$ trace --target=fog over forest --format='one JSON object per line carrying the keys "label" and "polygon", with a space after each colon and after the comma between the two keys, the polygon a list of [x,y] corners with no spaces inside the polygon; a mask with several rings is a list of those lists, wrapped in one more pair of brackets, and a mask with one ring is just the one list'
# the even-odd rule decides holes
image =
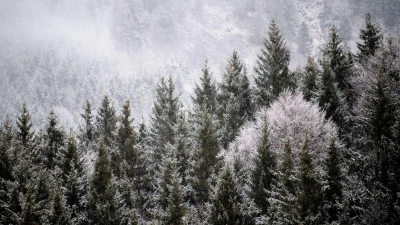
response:
{"label": "fog over forest", "polygon": [[[156,83],[163,77],[172,75],[175,79],[184,104],[190,106],[190,97],[194,84],[199,78],[204,60],[208,59],[210,68],[219,82],[232,51],[237,50],[247,68],[249,75],[254,75],[255,60],[261,49],[263,39],[267,34],[269,24],[273,18],[281,30],[291,52],[290,68],[294,70],[299,65],[304,65],[308,54],[315,56],[320,54],[319,49],[325,44],[330,27],[334,24],[338,26],[343,42],[354,50],[359,30],[363,27],[365,13],[370,12],[385,31],[394,26],[383,17],[389,16],[386,9],[378,10],[375,1],[363,1],[341,0],[328,1],[292,0],[204,1],[162,0],[70,0],[66,1],[48,0],[4,0],[0,6],[0,54],[1,100],[0,119],[8,115],[15,116],[23,103],[27,103],[35,112],[34,121],[41,122],[50,110],[54,109],[60,116],[63,123],[72,126],[79,119],[78,112],[86,99],[97,103],[107,93],[119,107],[126,98],[131,99],[135,118],[146,117],[151,111],[151,103],[155,97]],[[299,41],[310,42],[310,48],[299,54]],[[299,29],[304,21],[311,39],[306,40]],[[398,14],[393,20],[398,20]]]}

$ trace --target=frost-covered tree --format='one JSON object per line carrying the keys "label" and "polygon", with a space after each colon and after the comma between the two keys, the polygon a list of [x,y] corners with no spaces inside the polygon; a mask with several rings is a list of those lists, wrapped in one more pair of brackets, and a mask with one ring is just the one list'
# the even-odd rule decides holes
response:
{"label": "frost-covered tree", "polygon": [[317,65],[314,61],[314,60],[310,55],[307,60],[307,64],[305,65],[304,70],[302,74],[301,86],[301,90],[305,100],[310,101],[316,101],[317,99],[319,84],[320,79],[319,78],[319,70]]}
{"label": "frost-covered tree", "polygon": [[59,127],[59,123],[58,119],[53,110],[51,110],[50,113],[46,127],[46,131],[44,137],[44,145],[42,151],[44,162],[48,169],[54,169],[55,166],[57,162],[56,158],[60,149],[64,144],[64,134],[63,130]]}
{"label": "frost-covered tree", "polygon": [[174,128],[177,121],[177,117],[179,104],[179,99],[175,92],[175,83],[170,75],[166,82],[163,77],[158,85],[157,90],[156,100],[154,102],[153,114],[151,117],[151,130],[150,134],[153,142],[154,150],[155,163],[158,164],[161,162],[161,158],[164,152],[164,146],[168,143],[172,145],[174,144],[174,139],[175,133]]}
{"label": "frost-covered tree", "polygon": [[221,171],[215,191],[215,193],[211,200],[212,204],[210,215],[210,223],[215,225],[234,224],[243,224],[243,217],[242,213],[240,209],[240,202],[238,188],[237,186],[238,184],[233,172],[231,170],[230,166],[226,165]]}
{"label": "frost-covered tree", "polygon": [[208,66],[208,61],[206,60],[202,69],[202,77],[200,77],[200,85],[196,84],[194,91],[194,96],[191,97],[196,113],[196,111],[200,111],[204,105],[208,109],[210,114],[215,114],[217,109],[217,90],[216,86],[215,81],[212,81],[212,73],[210,73],[210,70]]}
{"label": "frost-covered tree", "polygon": [[305,22],[302,22],[299,32],[298,37],[298,48],[297,50],[299,54],[305,55],[310,54],[312,47],[312,41],[313,41],[309,34],[309,31],[307,25],[306,26]]}
{"label": "frost-covered tree", "polygon": [[256,87],[255,92],[256,101],[259,107],[268,106],[273,100],[277,98],[282,91],[293,86],[292,81],[291,74],[288,67],[290,59],[290,53],[274,20],[272,20],[268,33],[268,38],[264,38],[263,45],[265,49],[261,49],[261,55],[258,55],[257,66],[254,68],[257,74],[255,78]]}
{"label": "frost-covered tree", "polygon": [[112,181],[112,171],[109,158],[108,149],[104,143],[100,142],[98,152],[98,157],[95,164],[94,173],[90,183],[90,187],[88,201],[86,208],[89,224],[118,224],[117,217],[118,219],[118,211],[116,199],[115,195],[116,193],[115,187]]}
{"label": "frost-covered tree", "polygon": [[93,112],[93,107],[91,103],[90,103],[88,99],[83,106],[83,108],[84,112],[80,114],[80,115],[84,121],[82,125],[79,125],[80,135],[79,135],[81,142],[88,144],[90,142],[94,141],[95,135],[94,116],[92,110]]}
{"label": "frost-covered tree", "polygon": [[380,48],[382,43],[383,35],[379,32],[381,32],[380,27],[376,24],[372,24],[371,19],[371,14],[367,13],[365,17],[366,28],[365,29],[361,29],[360,32],[359,38],[361,39],[362,43],[357,43],[357,47],[359,51],[358,55],[357,55],[359,60],[363,60],[367,57],[375,54],[376,50]]}
{"label": "frost-covered tree", "polygon": [[219,105],[218,113],[219,119],[222,124],[221,135],[222,141],[222,145],[225,149],[234,138],[237,134],[239,127],[243,124],[245,120],[252,117],[253,111],[252,92],[250,88],[250,83],[247,74],[246,69],[240,59],[236,51],[234,51],[229,61],[222,79],[222,81],[219,86],[219,92],[217,97]]}
{"label": "frost-covered tree", "polygon": [[271,191],[271,187],[272,181],[276,178],[275,175],[277,163],[276,154],[271,148],[270,134],[270,130],[266,116],[265,114],[261,119],[262,121],[260,134],[257,139],[257,154],[254,159],[254,168],[251,175],[251,196],[254,200],[255,203],[260,210],[261,215],[267,215],[269,207],[268,198],[268,191]]}
{"label": "frost-covered tree", "polygon": [[117,124],[117,120],[116,111],[110,100],[109,96],[106,95],[103,99],[101,105],[98,110],[96,117],[96,131],[100,137],[104,142],[105,145],[110,146],[111,146],[115,138],[115,133]]}
{"label": "frost-covered tree", "polygon": [[30,148],[33,143],[34,134],[35,133],[31,130],[32,126],[31,116],[27,107],[26,104],[23,104],[22,111],[21,109],[20,115],[17,119],[17,138],[25,148]]}

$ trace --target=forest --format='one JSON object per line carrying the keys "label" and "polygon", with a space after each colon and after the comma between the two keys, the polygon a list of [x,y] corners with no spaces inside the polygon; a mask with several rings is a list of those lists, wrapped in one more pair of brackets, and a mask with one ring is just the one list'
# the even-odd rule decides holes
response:
{"label": "forest", "polygon": [[149,122],[144,118],[133,118],[133,109],[128,98],[122,106],[116,107],[112,99],[105,94],[101,102],[83,102],[80,114],[82,123],[68,129],[61,125],[57,114],[52,110],[43,124],[33,124],[32,117],[36,112],[29,109],[30,101],[23,104],[17,118],[5,118],[0,125],[0,224],[269,224],[396,224],[400,222],[400,43],[399,33],[384,33],[368,12],[365,16],[365,26],[360,30],[357,51],[353,52],[342,43],[339,29],[334,25],[330,27],[329,37],[317,58],[305,57],[306,65],[293,71],[289,67],[291,53],[275,20],[270,21],[269,28],[256,59],[254,74],[250,74],[235,49],[228,58],[221,82],[216,81],[206,59],[200,73],[200,82],[195,85],[190,108],[182,103],[174,79],[167,75],[158,82]]}

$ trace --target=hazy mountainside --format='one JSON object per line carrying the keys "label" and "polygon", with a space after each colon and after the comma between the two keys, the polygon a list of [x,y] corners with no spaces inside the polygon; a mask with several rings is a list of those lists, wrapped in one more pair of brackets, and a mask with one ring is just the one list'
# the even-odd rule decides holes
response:
{"label": "hazy mountainside", "polygon": [[208,58],[212,73],[219,79],[233,50],[237,50],[252,76],[256,56],[259,52],[271,20],[275,19],[291,51],[291,68],[305,63],[308,53],[316,55],[326,39],[329,29],[333,23],[337,25],[343,41],[354,49],[359,30],[363,25],[365,13],[371,11],[375,21],[379,21],[381,27],[393,27],[399,24],[399,1],[312,0],[258,0],[236,1],[134,0],[71,0],[67,1],[47,0],[38,1],[28,0],[5,0],[0,7],[0,86],[1,100],[0,118],[4,118],[7,114],[14,117],[25,102],[34,113],[34,121],[45,118],[52,107],[66,125],[73,124],[86,99],[94,103],[98,102],[107,94],[111,96],[116,106],[120,106],[125,99],[131,99],[135,119],[150,112],[157,82],[163,77],[170,75],[176,80],[178,89],[185,104],[189,105],[190,91],[200,75],[204,60]]}

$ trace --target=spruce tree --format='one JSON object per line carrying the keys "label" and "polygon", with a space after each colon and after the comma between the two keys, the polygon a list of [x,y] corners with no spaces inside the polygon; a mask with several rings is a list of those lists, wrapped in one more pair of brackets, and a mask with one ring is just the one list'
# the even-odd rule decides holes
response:
{"label": "spruce tree", "polygon": [[55,167],[56,163],[56,158],[60,149],[64,144],[64,134],[62,130],[58,126],[59,121],[53,110],[51,110],[48,119],[48,123],[46,126],[46,132],[44,136],[46,145],[43,150],[44,150],[43,155],[45,159],[45,163],[48,169],[52,169]]}
{"label": "spruce tree", "polygon": [[327,222],[331,223],[339,220],[340,213],[340,209],[339,204],[342,204],[343,192],[342,181],[343,179],[340,160],[340,155],[338,147],[336,145],[335,140],[332,140],[329,146],[328,151],[328,156],[326,160],[325,165],[327,177],[327,183],[328,187],[325,191],[325,196],[327,208],[326,212]]}
{"label": "spruce tree", "polygon": [[304,99],[308,101],[316,101],[317,99],[318,90],[319,82],[319,72],[318,68],[316,64],[311,56],[309,56],[307,60],[307,64],[305,65],[301,84],[301,88],[303,95]]}
{"label": "spruce tree", "polygon": [[227,148],[229,143],[235,138],[239,130],[239,127],[248,119],[252,117],[253,111],[252,92],[251,92],[249,80],[247,76],[246,70],[241,61],[236,51],[234,51],[230,59],[226,68],[226,72],[224,73],[221,84],[219,86],[219,92],[217,97],[219,105],[218,114],[220,120],[222,124],[222,147]]}
{"label": "spruce tree", "polygon": [[263,123],[261,129],[261,134],[258,138],[257,143],[257,151],[258,155],[255,157],[254,162],[255,163],[251,178],[251,195],[254,199],[255,203],[260,210],[262,215],[267,215],[269,207],[268,198],[269,198],[268,191],[271,191],[271,185],[273,180],[276,179],[275,174],[277,163],[277,159],[275,154],[272,150],[270,139],[270,131],[267,120],[266,114],[263,119]]}
{"label": "spruce tree", "polygon": [[103,99],[101,106],[98,110],[98,113],[96,117],[96,131],[100,136],[104,142],[105,145],[109,147],[111,146],[115,138],[115,132],[117,124],[117,120],[116,111],[110,100],[108,96],[106,95]]}
{"label": "spruce tree", "polygon": [[321,63],[322,69],[321,84],[320,91],[318,99],[319,105],[326,113],[326,119],[331,119],[340,127],[342,127],[344,122],[343,108],[343,104],[341,98],[340,92],[337,90],[337,86],[334,80],[333,72],[328,62],[325,57]]}
{"label": "spruce tree", "polygon": [[80,115],[84,121],[84,124],[79,126],[80,134],[80,138],[81,142],[85,143],[86,145],[91,142],[94,141],[95,137],[94,117],[92,113],[93,109],[93,107],[89,101],[88,99],[83,106],[84,112],[85,113],[80,114]]}
{"label": "spruce tree", "polygon": [[333,25],[330,31],[329,37],[329,41],[323,51],[324,55],[327,59],[329,61],[329,65],[333,72],[334,79],[338,86],[339,90],[343,92],[347,91],[349,84],[348,85],[349,79],[348,74],[346,69],[346,56],[343,50],[342,46],[342,42],[339,36],[338,37],[338,32],[337,27]]}
{"label": "spruce tree", "polygon": [[211,114],[215,114],[217,109],[217,91],[215,81],[212,81],[212,73],[210,73],[208,65],[208,61],[206,60],[202,69],[202,77],[200,77],[200,85],[196,84],[195,87],[194,92],[194,96],[191,96],[192,101],[195,109],[195,113],[197,111],[201,111],[202,107],[205,105]]}
{"label": "spruce tree", "polygon": [[155,163],[158,164],[161,162],[161,158],[164,152],[164,146],[168,143],[172,145],[174,144],[174,139],[175,133],[174,128],[177,121],[178,105],[179,99],[175,92],[175,83],[170,75],[166,82],[163,77],[159,85],[158,83],[156,99],[154,103],[153,114],[151,117],[151,130],[150,134],[153,142],[154,150]]}
{"label": "spruce tree", "polygon": [[316,224],[322,222],[321,217],[320,211],[322,204],[322,186],[319,181],[317,171],[315,171],[314,165],[312,159],[309,148],[309,140],[306,136],[300,155],[299,176],[300,182],[300,192],[298,197],[299,201],[300,209],[300,215],[302,220],[304,224]]}
{"label": "spruce tree", "polygon": [[67,208],[65,199],[61,190],[61,181],[58,179],[56,179],[55,186],[52,191],[52,197],[51,195],[52,201],[52,206],[50,210],[49,221],[50,224],[65,225],[67,225],[72,224],[70,218],[70,214],[68,208]]}
{"label": "spruce tree", "polygon": [[33,144],[34,133],[31,129],[32,127],[31,116],[27,107],[26,104],[23,104],[22,111],[21,109],[20,115],[17,119],[16,123],[17,125],[17,138],[20,142],[24,148],[31,148],[34,146],[30,146]]}
{"label": "spruce tree", "polygon": [[218,136],[215,124],[215,120],[210,113],[208,113],[209,110],[204,107],[201,113],[198,118],[196,118],[195,124],[196,128],[195,133],[195,149],[193,159],[193,170],[191,176],[191,186],[193,187],[195,194],[194,200],[196,204],[203,204],[209,200],[209,189],[208,180],[213,173],[217,174],[220,166],[220,159],[218,156],[219,151],[219,147]]}
{"label": "spruce tree", "polygon": [[218,183],[216,188],[216,192],[211,201],[212,203],[210,219],[211,224],[217,225],[234,224],[242,224],[243,216],[239,204],[239,194],[237,187],[237,182],[231,169],[227,164],[221,172]]}
{"label": "spruce tree", "polygon": [[267,106],[276,98],[277,98],[282,91],[293,86],[291,75],[289,71],[290,52],[283,39],[278,28],[273,20],[270,26],[269,25],[268,38],[263,40],[264,49],[261,49],[261,55],[258,55],[257,66],[254,68],[257,75],[255,78],[256,87],[255,91],[256,101],[259,107]]}
{"label": "spruce tree", "polygon": [[175,130],[176,131],[175,142],[176,155],[178,162],[178,168],[179,174],[182,179],[182,185],[187,186],[187,178],[189,170],[190,164],[190,160],[192,155],[193,143],[193,138],[191,137],[191,133],[187,117],[186,112],[181,109],[178,114],[176,127]]}
{"label": "spruce tree", "polygon": [[370,56],[375,54],[376,50],[380,48],[382,43],[383,36],[382,36],[380,27],[376,24],[372,24],[371,19],[371,14],[367,13],[365,17],[366,28],[365,29],[361,29],[360,32],[359,38],[361,39],[362,43],[357,43],[357,47],[359,51],[358,55],[357,56],[360,61]]}
{"label": "spruce tree", "polygon": [[95,164],[94,173],[90,183],[89,197],[86,209],[87,211],[87,216],[89,220],[89,224],[118,224],[117,218],[118,218],[117,212],[118,212],[117,204],[115,200],[115,188],[112,182],[112,172],[108,151],[106,145],[101,142],[99,145],[98,153],[98,157]]}

